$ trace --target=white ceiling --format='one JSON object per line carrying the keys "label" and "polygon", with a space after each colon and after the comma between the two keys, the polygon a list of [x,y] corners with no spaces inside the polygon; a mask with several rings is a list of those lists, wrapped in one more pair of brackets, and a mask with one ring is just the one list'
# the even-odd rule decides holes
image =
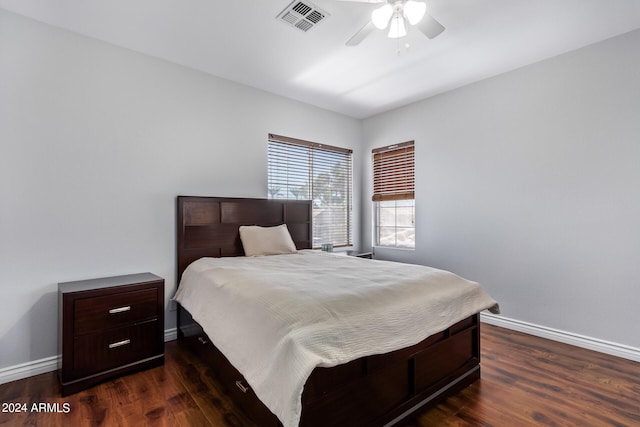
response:
{"label": "white ceiling", "polygon": [[427,97],[636,29],[640,27],[640,0],[426,0],[429,13],[446,27],[445,32],[431,41],[412,27],[407,37],[398,42],[387,38],[385,33],[378,30],[356,47],[345,47],[345,42],[368,21],[370,13],[376,5],[329,0],[310,1],[330,14],[318,26],[305,33],[282,23],[275,18],[291,1],[284,0],[0,0],[0,7],[75,32],[231,80],[358,118],[365,118]]}

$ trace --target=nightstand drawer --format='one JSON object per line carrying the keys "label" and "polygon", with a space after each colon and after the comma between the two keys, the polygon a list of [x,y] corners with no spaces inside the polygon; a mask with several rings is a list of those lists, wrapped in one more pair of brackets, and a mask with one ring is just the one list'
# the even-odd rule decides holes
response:
{"label": "nightstand drawer", "polygon": [[73,369],[76,375],[87,375],[114,368],[162,353],[161,342],[158,341],[158,320],[154,319],[143,323],[112,330],[79,336],[74,339],[74,352],[75,356]]}
{"label": "nightstand drawer", "polygon": [[74,334],[82,334],[114,328],[141,321],[157,315],[158,298],[156,289],[147,289],[143,290],[115,293],[111,295],[89,298],[76,299],[74,306],[75,319],[74,324]]}

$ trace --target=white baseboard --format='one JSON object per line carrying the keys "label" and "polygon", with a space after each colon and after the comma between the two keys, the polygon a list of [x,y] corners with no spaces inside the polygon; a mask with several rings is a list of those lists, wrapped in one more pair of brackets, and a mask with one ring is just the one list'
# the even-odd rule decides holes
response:
{"label": "white baseboard", "polygon": [[542,326],[483,312],[481,315],[481,321],[485,323],[521,332],[540,337],[595,351],[635,361],[640,362],[640,349],[620,344],[580,335]]}
{"label": "white baseboard", "polygon": [[0,369],[0,384],[2,384],[56,370],[58,367],[59,356],[53,356],[34,361],[24,363]]}
{"label": "white baseboard", "polygon": [[[61,356],[53,356],[0,369],[0,384],[6,383],[49,372],[57,370],[59,361]],[[165,342],[177,339],[177,328],[172,328],[164,331],[164,340]]]}
{"label": "white baseboard", "polygon": [[172,341],[177,339],[177,328],[173,327],[175,328],[167,329],[164,332],[164,340],[165,342]]}

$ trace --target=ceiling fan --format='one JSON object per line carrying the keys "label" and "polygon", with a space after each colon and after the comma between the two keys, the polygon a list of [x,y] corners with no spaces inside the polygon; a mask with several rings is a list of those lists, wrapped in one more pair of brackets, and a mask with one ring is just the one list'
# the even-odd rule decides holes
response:
{"label": "ceiling fan", "polygon": [[444,31],[445,27],[428,14],[426,12],[426,5],[423,1],[409,0],[338,0],[362,3],[382,3],[382,6],[373,10],[371,14],[371,20],[366,24],[346,42],[346,46],[356,46],[377,28],[383,30],[389,27],[388,38],[399,38],[404,37],[407,33],[407,23],[412,26],[415,26],[430,39],[434,38]]}

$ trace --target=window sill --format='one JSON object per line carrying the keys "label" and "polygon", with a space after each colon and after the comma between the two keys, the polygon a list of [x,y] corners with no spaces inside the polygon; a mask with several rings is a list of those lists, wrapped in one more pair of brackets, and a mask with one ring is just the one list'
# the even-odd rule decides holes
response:
{"label": "window sill", "polygon": [[392,246],[378,246],[374,245],[373,247],[374,251],[379,249],[384,251],[387,250],[396,250],[401,251],[414,252],[415,248],[398,247]]}

